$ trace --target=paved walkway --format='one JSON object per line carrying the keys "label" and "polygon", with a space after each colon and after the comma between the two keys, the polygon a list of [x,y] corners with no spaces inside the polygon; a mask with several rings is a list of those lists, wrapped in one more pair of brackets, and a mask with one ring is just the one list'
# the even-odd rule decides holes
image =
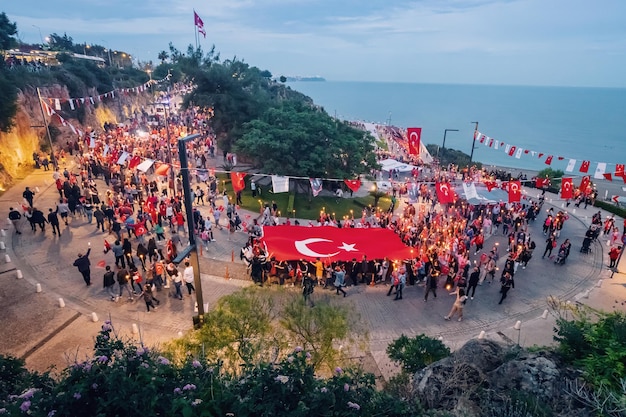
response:
{"label": "paved walkway", "polygon": [[[113,261],[113,254],[103,254],[103,239],[108,236],[99,232],[83,218],[71,220],[69,227],[61,227],[62,237],[53,237],[48,227],[45,237],[39,230],[33,234],[25,223],[21,235],[16,235],[8,221],[3,221],[3,241],[7,249],[0,251],[0,324],[4,332],[0,342],[0,352],[26,358],[27,366],[44,371],[52,363],[60,370],[70,361],[86,358],[92,351],[93,341],[103,321],[111,318],[122,335],[152,345],[171,340],[192,327],[195,298],[187,296],[181,302],[164,292],[156,294],[163,301],[158,311],[146,314],[144,301],[112,303],[103,291],[101,283],[104,270],[95,266],[100,260]],[[569,237],[573,243],[571,255],[563,267],[541,258],[545,244],[541,229],[544,213],[530,229],[538,246],[527,269],[518,271],[516,285],[502,305],[498,305],[500,284],[485,284],[479,287],[474,300],[467,302],[464,322],[443,321],[454,300],[440,288],[437,298],[423,302],[423,287],[407,286],[403,300],[397,301],[385,295],[388,287],[381,285],[348,287],[348,297],[337,302],[351,303],[369,329],[370,349],[364,356],[376,362],[367,361],[369,370],[387,377],[396,371],[384,352],[388,343],[402,334],[413,335],[424,333],[433,337],[440,337],[452,350],[485,331],[485,337],[501,341],[519,340],[523,346],[551,344],[554,317],[540,318],[547,307],[546,298],[551,295],[568,301],[584,303],[596,308],[626,311],[626,275],[607,270],[607,239],[594,243],[591,255],[580,254],[579,248],[595,208],[577,209],[566,224],[559,241]],[[221,297],[249,284],[238,256],[239,250],[247,238],[246,234],[237,232],[229,242],[227,231],[216,230],[216,241],[200,256],[204,300],[211,307]],[[38,190],[34,204],[46,213],[58,196],[50,172],[36,171],[5,192],[0,201],[0,211],[6,213],[22,201],[21,194],[26,185]],[[87,288],[75,267],[71,266],[78,253],[86,250],[87,242],[91,242],[92,286]],[[489,248],[498,242],[504,249],[505,236],[490,237],[484,247]],[[551,204],[560,210],[562,202],[549,194],[544,209]],[[518,319],[523,323],[519,332],[512,328]],[[314,295],[318,297],[326,291],[318,289]],[[243,217],[257,214],[243,211]],[[63,300],[65,307],[61,308],[59,299]],[[98,320],[92,321],[94,312]],[[502,255],[499,266],[505,261]],[[17,270],[24,278],[18,278]],[[3,260],[8,255],[10,262]]]}

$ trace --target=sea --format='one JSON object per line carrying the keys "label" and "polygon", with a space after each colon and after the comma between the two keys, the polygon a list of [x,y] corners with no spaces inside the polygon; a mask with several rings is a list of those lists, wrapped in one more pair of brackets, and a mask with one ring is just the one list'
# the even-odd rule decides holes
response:
{"label": "sea", "polygon": [[[445,132],[445,147],[455,149],[470,154],[474,136],[475,122],[478,122],[478,131],[505,145],[497,150],[476,142],[473,159],[484,164],[537,171],[548,167],[565,171],[569,159],[577,159],[574,174],[583,175],[578,172],[582,160],[591,160],[589,172],[592,176],[599,162],[607,164],[606,172],[613,172],[616,164],[626,164],[626,89],[606,88],[475,85],[328,81],[306,82],[288,82],[289,87],[310,97],[332,116],[345,120],[357,120],[401,127],[422,127],[422,142],[442,146]],[[523,149],[518,158],[506,154],[506,144]],[[545,165],[546,157],[553,156],[551,165]]]}

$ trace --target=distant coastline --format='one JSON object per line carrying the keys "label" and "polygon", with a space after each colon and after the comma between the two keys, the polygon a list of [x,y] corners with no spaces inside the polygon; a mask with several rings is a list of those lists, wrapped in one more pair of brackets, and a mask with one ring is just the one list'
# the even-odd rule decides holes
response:
{"label": "distant coastline", "polygon": [[308,81],[322,82],[326,81],[326,79],[320,76],[285,76],[286,82]]}

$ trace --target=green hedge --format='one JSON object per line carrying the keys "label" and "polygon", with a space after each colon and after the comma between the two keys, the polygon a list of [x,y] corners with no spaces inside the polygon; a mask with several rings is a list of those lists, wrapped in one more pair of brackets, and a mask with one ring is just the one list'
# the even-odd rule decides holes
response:
{"label": "green hedge", "polygon": [[594,204],[594,206],[598,207],[618,216],[622,218],[626,218],[626,208],[621,207],[611,202],[602,201],[600,200],[596,200]]}

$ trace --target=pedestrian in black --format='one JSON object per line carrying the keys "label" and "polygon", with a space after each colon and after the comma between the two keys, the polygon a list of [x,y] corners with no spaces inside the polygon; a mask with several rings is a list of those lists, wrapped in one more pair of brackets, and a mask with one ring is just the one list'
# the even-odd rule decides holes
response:
{"label": "pedestrian in black", "polygon": [[436,289],[437,289],[438,277],[437,275],[429,274],[428,274],[426,278],[426,280],[425,293],[424,300],[426,303],[429,293],[432,292],[434,297],[437,298]]}
{"label": "pedestrian in black", "polygon": [[26,187],[24,193],[23,191],[23,196],[26,200],[31,208],[32,206],[33,208],[33,201],[35,193],[28,187]]}
{"label": "pedestrian in black", "polygon": [[116,281],[115,278],[115,274],[112,270],[111,272],[111,268],[108,264],[105,269],[106,271],[103,277],[103,287],[108,293],[110,297],[111,301],[116,301],[117,297],[114,286]]}
{"label": "pedestrian in black", "polygon": [[303,282],[303,297],[305,304],[309,303],[310,307],[314,307],[314,303],[312,299],[312,295],[314,290],[314,281],[310,274],[306,274],[304,277]]}
{"label": "pedestrian in black", "polygon": [[[45,223],[47,223],[48,222],[44,216],[43,212],[37,209],[38,208],[33,208],[31,222],[32,220],[33,225],[38,224],[42,232],[45,232]],[[33,231],[35,231],[35,228],[33,228]]]}
{"label": "pedestrian in black", "polygon": [[[87,286],[91,286],[90,267],[89,255],[92,248],[89,248],[85,255],[81,253],[78,254],[78,258],[74,261],[73,266],[76,266],[82,275],[85,282]],[[90,246],[90,243],[87,244]]]}
{"label": "pedestrian in black", "polygon": [[104,224],[105,214],[101,207],[96,207],[96,209],[93,214],[94,218],[95,218],[97,223],[96,226],[96,230],[100,230],[99,229],[103,232],[104,232]]}
{"label": "pedestrian in black", "polygon": [[542,259],[545,258],[545,257],[547,253],[550,258],[552,254],[552,250],[556,247],[556,238],[554,234],[551,234],[546,240],[546,246],[543,254]]}
{"label": "pedestrian in black", "polygon": [[475,291],[480,279],[480,269],[477,265],[473,269],[472,273],[470,274],[468,282],[467,295],[471,294],[470,298],[473,299],[474,297]]}
{"label": "pedestrian in black", "polygon": [[512,288],[514,288],[514,282],[513,278],[510,273],[506,272],[505,272],[501,278],[501,287],[500,292],[501,294],[501,298],[498,304],[502,304],[503,301],[507,296],[508,291]]}
{"label": "pedestrian in black", "polygon": [[12,207],[10,207],[10,211],[8,217],[9,219],[12,223],[14,227],[16,235],[17,234],[21,234],[20,227],[20,221],[22,217],[22,215],[16,210]]}
{"label": "pedestrian in black", "polygon": [[57,213],[57,211],[53,211],[52,208],[49,208],[49,212],[47,218],[47,219],[51,226],[53,231],[53,234],[56,235],[58,231],[58,235],[61,236],[61,234],[59,226],[59,219]]}

